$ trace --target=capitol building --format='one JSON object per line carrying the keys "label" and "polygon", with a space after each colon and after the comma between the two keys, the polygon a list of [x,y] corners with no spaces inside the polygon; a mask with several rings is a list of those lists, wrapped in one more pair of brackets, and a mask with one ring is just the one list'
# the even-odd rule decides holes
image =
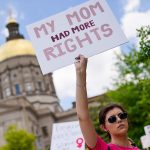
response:
{"label": "capitol building", "polygon": [[[39,65],[35,55],[35,51],[30,41],[26,40],[23,35],[19,31],[19,25],[16,20],[11,17],[10,16],[7,22],[6,27],[8,29],[9,35],[6,39],[6,42],[0,46],[0,146],[1,146],[7,143],[4,139],[4,134],[7,129],[10,125],[16,125],[18,129],[23,129],[33,134],[37,137],[35,142],[36,150],[49,150],[51,142],[52,130],[53,123],[59,123],[73,121],[77,121],[77,116],[75,107],[75,103],[73,103],[73,107],[65,112],[60,104],[59,98],[58,98],[56,93],[55,88],[53,81],[53,73],[50,73],[44,76],[43,76]],[[98,99],[102,100],[106,97],[103,95],[88,98],[89,103],[89,107],[94,107],[100,104],[96,101],[94,101]]]}
{"label": "capitol building", "polygon": [[30,41],[26,40],[23,35],[19,31],[19,24],[10,16],[6,25],[10,35],[6,38],[6,42],[0,46],[0,146],[6,143],[3,137],[4,133],[10,125],[14,124],[20,129],[24,129],[29,132],[34,134],[37,138],[35,146],[37,150],[44,150],[49,149],[50,145],[50,141],[52,133],[52,127],[53,123],[63,122],[77,120],[76,112],[75,107],[67,111],[64,111],[61,106],[55,90],[52,73],[50,73],[44,76],[42,74],[38,63],[35,55],[35,51]]}

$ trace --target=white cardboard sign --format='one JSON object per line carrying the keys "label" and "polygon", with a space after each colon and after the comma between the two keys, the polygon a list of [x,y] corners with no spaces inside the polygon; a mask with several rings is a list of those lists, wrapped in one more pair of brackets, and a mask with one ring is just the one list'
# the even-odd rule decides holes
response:
{"label": "white cardboard sign", "polygon": [[150,125],[146,126],[145,125],[144,130],[146,135],[150,135]]}
{"label": "white cardboard sign", "polygon": [[27,31],[34,46],[36,50],[36,54],[43,74],[46,74],[60,68],[74,63],[74,59],[80,54],[82,54],[88,57],[92,56],[115,47],[124,43],[128,41],[127,40],[115,18],[111,10],[105,0],[91,0],[73,8],[67,10],[63,12],[34,23],[27,26]]}
{"label": "white cardboard sign", "polygon": [[77,121],[73,121],[75,122],[58,123],[53,124],[52,136],[51,145],[51,149],[49,150],[85,150],[85,142],[83,138],[83,136],[80,129],[79,122]]}
{"label": "white cardboard sign", "polygon": [[141,137],[141,141],[143,149],[149,148],[150,146],[150,135],[145,135]]}

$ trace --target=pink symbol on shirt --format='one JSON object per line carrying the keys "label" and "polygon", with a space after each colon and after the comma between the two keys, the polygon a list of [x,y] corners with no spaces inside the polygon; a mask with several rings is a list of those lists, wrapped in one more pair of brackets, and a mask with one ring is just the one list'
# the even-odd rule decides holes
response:
{"label": "pink symbol on shirt", "polygon": [[80,148],[82,147],[83,142],[83,138],[78,138],[76,141],[77,147]]}

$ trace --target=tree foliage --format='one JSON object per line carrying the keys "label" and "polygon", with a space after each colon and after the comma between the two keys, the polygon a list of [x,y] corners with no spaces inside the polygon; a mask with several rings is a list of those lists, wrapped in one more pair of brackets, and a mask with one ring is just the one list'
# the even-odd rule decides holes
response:
{"label": "tree foliage", "polygon": [[127,54],[122,54],[124,55],[118,57],[119,59],[117,66],[120,74],[119,77],[118,81],[116,83],[117,90],[108,92],[108,95],[112,101],[115,101],[122,104],[127,110],[129,115],[129,121],[130,125],[129,136],[134,139],[137,144],[140,145],[140,137],[145,134],[144,133],[144,126],[150,124],[150,93],[150,39],[148,39],[148,35],[150,35],[150,27],[142,27],[142,28],[138,30],[140,49],[138,52],[135,48],[132,48],[130,52]]}
{"label": "tree foliage", "polygon": [[140,43],[139,41],[140,47],[140,60],[143,61],[147,59],[150,59],[150,26],[145,26],[147,27],[140,27],[142,28],[136,31],[138,31],[138,35],[140,39]]}
{"label": "tree foliage", "polygon": [[[109,101],[105,102],[107,103],[110,101],[119,103],[124,106],[128,113],[129,119],[129,137],[133,139],[140,148],[141,146],[140,137],[145,134],[144,131],[144,126],[146,125],[150,125],[150,37],[149,39],[150,33],[150,28],[149,26],[147,27],[143,27],[140,29],[136,31],[138,31],[139,43],[139,49],[138,51],[135,47],[131,48],[130,52],[126,54],[124,52],[123,54],[118,56],[118,62],[116,65],[116,67],[119,73],[119,76],[115,82],[116,90],[114,91],[108,91],[107,96],[109,97]],[[91,108],[90,111],[92,118],[98,134],[103,135],[99,128],[98,117],[99,107],[95,108]],[[102,103],[101,107],[104,104]]]}
{"label": "tree foliage", "polygon": [[1,150],[35,150],[34,143],[36,138],[35,137],[33,134],[29,133],[26,131],[21,129],[19,130],[15,127],[17,126],[10,126],[7,130],[4,135],[4,137],[6,141],[6,145],[2,146],[0,149]]}

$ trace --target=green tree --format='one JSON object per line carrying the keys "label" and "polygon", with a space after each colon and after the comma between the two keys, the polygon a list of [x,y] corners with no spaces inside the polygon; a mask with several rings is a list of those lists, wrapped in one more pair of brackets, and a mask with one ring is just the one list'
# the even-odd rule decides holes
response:
{"label": "green tree", "polygon": [[15,127],[17,126],[10,126],[7,130],[4,135],[4,137],[7,143],[5,144],[7,145],[2,146],[0,149],[1,150],[35,150],[35,148],[34,143],[36,138],[35,137],[33,134],[29,133],[26,131],[21,129],[19,130]]}
{"label": "green tree", "polygon": [[99,106],[94,106],[89,108],[90,116],[92,120],[93,124],[95,127],[97,134],[101,136],[106,142],[110,142],[110,140],[106,133],[107,132],[102,131],[100,128],[99,120],[98,115],[99,117],[99,112],[101,108],[102,107],[109,103],[108,99],[106,95],[102,95],[104,96],[98,96],[94,98],[94,101],[100,104]]}
{"label": "green tree", "polygon": [[127,109],[129,116],[130,129],[129,132],[129,137],[133,138],[138,145],[140,146],[140,138],[143,134],[144,136],[144,131],[143,127],[150,124],[150,113],[149,109],[150,103],[150,39],[147,37],[150,36],[150,27],[142,27],[142,28],[138,30],[138,31],[140,50],[138,51],[134,48],[132,48],[130,52],[127,54],[123,54],[120,56],[118,56],[119,62],[118,60],[117,66],[119,73],[119,77],[116,83],[115,84],[117,90],[108,92],[108,95],[111,101],[114,101],[120,103]]}
{"label": "green tree", "polygon": [[150,26],[146,26],[144,27],[140,27],[142,28],[136,31],[138,31],[138,35],[140,39],[140,43],[139,41],[140,47],[140,60],[143,61],[147,59],[150,59]]}

